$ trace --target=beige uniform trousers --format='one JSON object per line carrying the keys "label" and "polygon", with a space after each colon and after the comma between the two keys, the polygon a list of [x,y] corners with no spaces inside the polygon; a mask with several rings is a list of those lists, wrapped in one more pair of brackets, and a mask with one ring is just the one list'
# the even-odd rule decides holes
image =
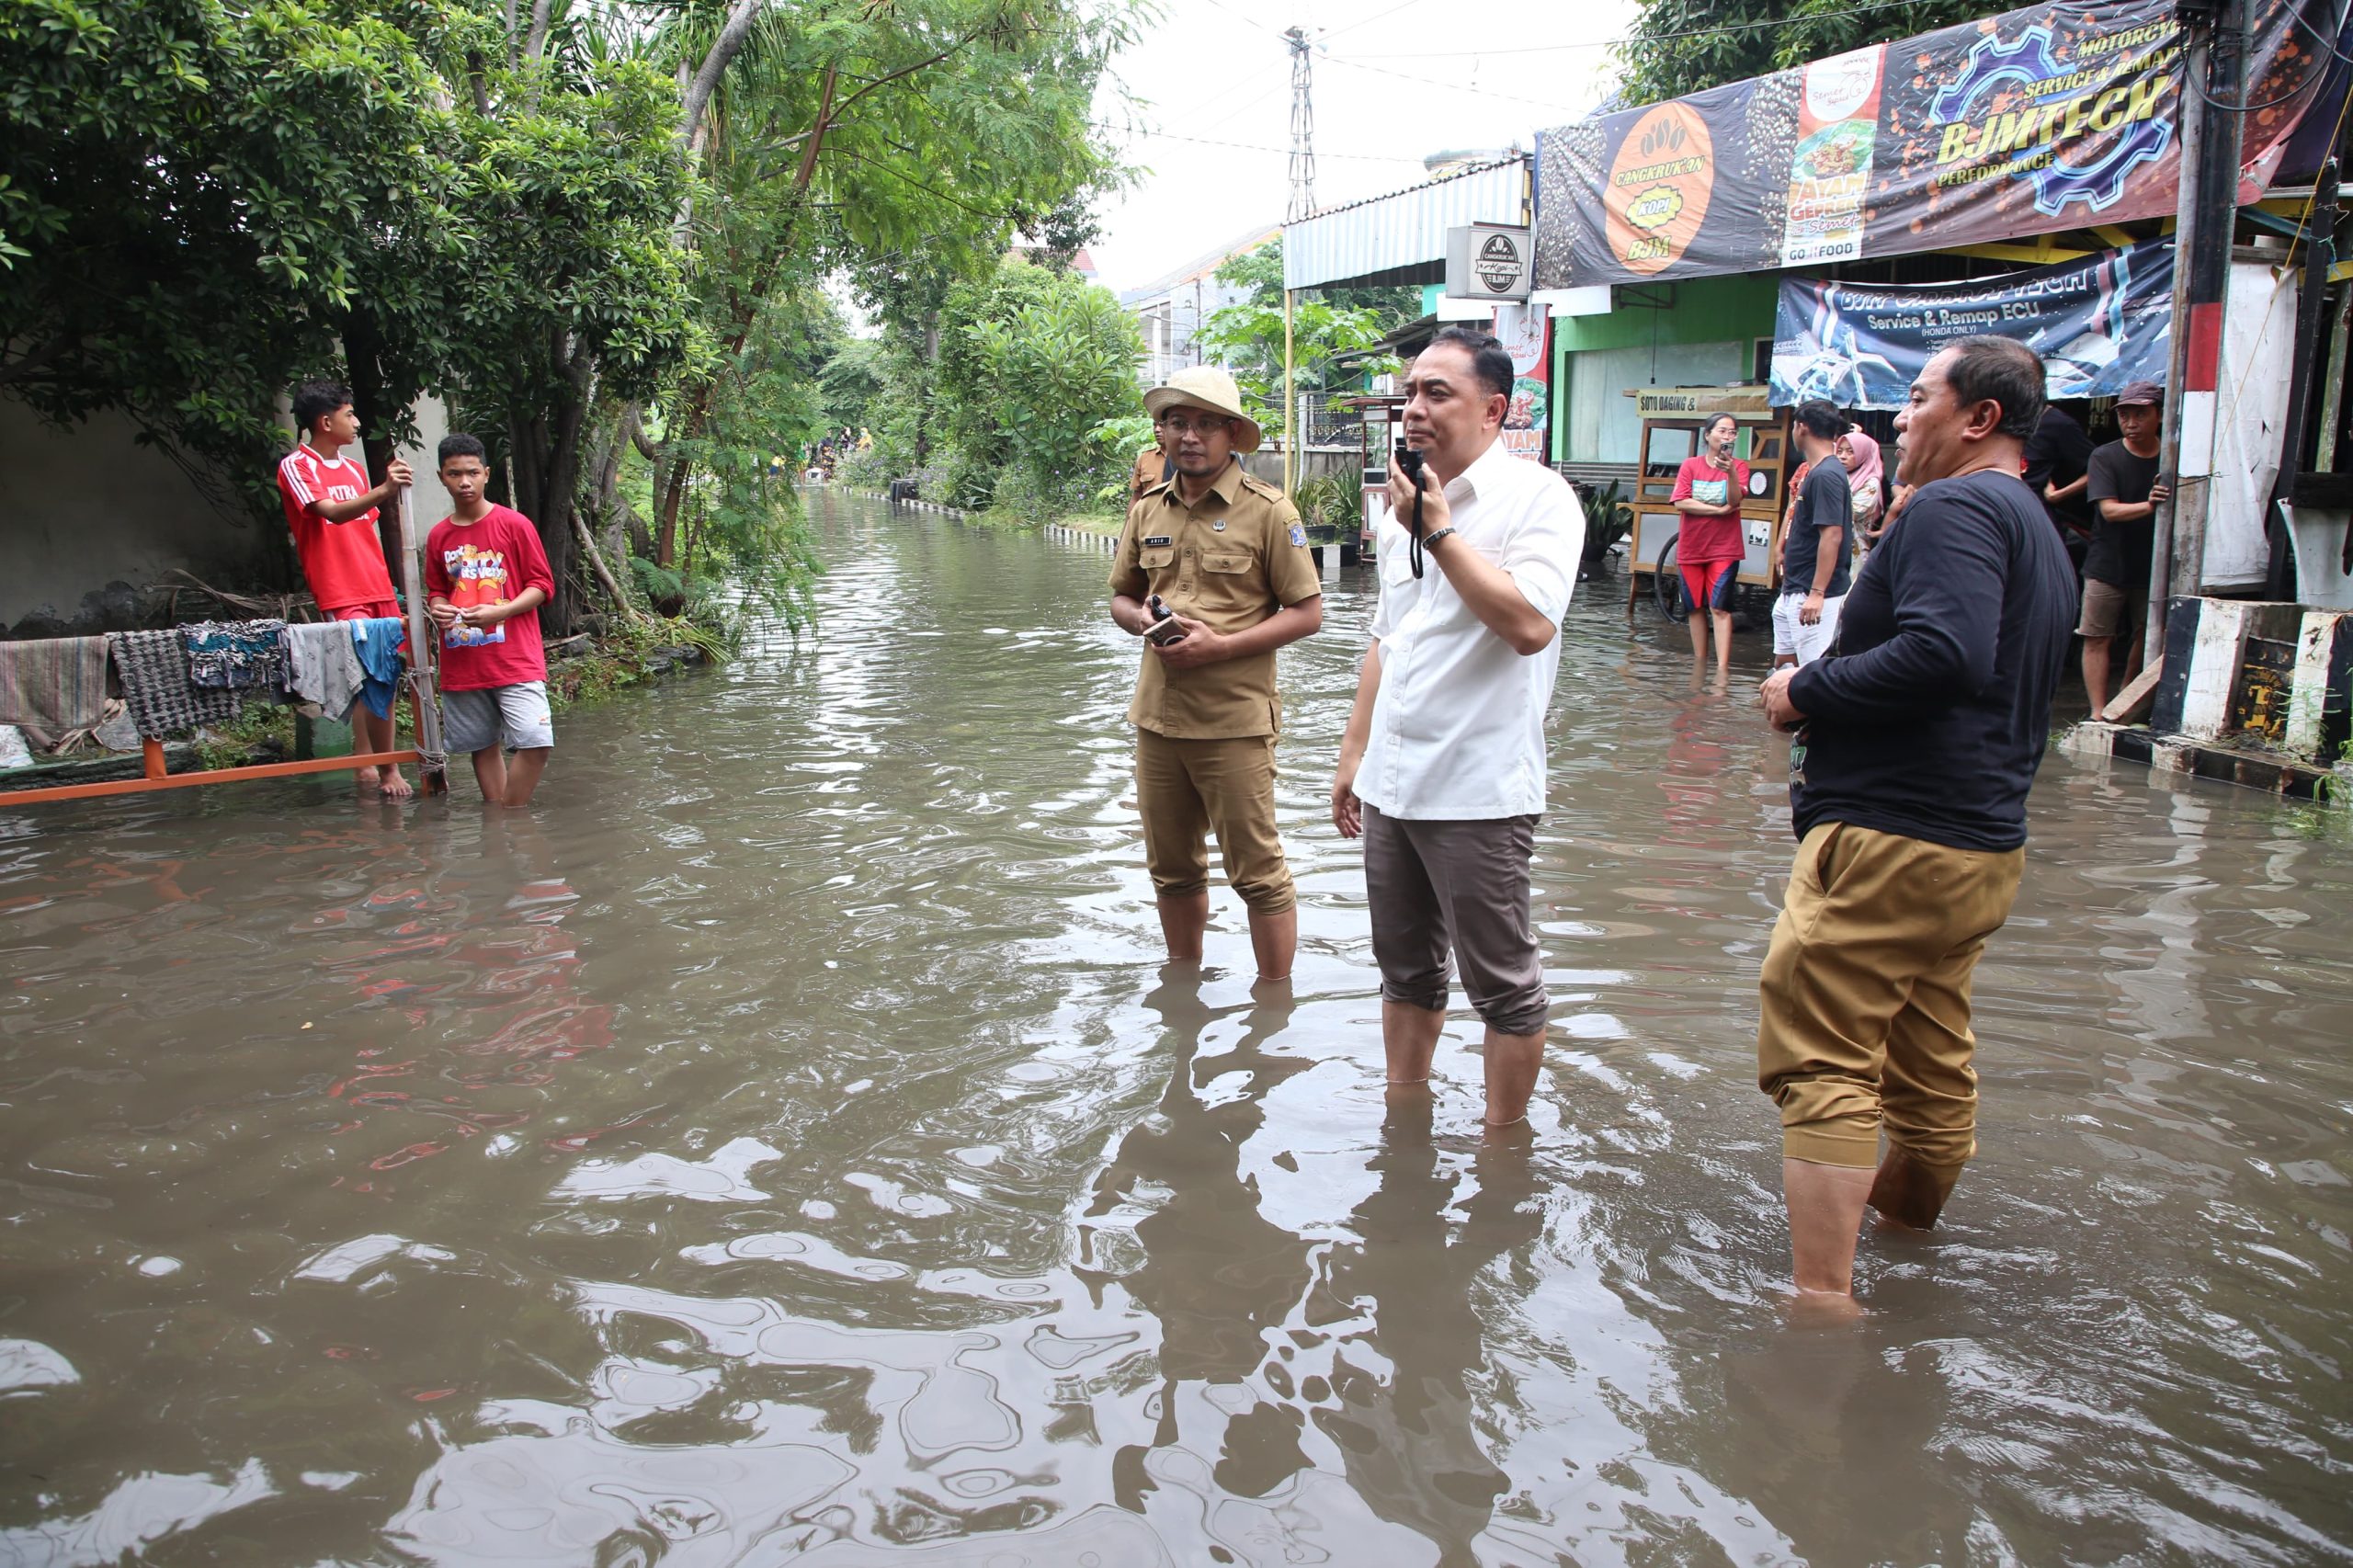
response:
{"label": "beige uniform trousers", "polygon": [[1215,833],[1230,883],[1253,913],[1271,915],[1292,908],[1296,896],[1275,822],[1275,735],[1174,740],[1149,729],[1137,730],[1136,782],[1149,871],[1157,895],[1164,898],[1202,893],[1209,884],[1205,834]]}
{"label": "beige uniform trousers", "polygon": [[1800,847],[1763,970],[1757,1048],[1759,1085],[1780,1107],[1786,1156],[1820,1164],[1868,1168],[1877,1165],[1879,1133],[1940,1178],[1946,1192],[1973,1152],[1976,1092],[1971,1014],[1971,977],[1987,939],[2006,920],[2020,882],[2024,851],[1972,852],[1849,824],[1824,822],[1809,830]]}

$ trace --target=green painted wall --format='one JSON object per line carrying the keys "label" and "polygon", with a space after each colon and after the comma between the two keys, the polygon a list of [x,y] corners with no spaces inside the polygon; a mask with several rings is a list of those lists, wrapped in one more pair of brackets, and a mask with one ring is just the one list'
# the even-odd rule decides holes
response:
{"label": "green painted wall", "polygon": [[[1567,403],[1577,382],[1568,358],[1577,353],[1646,350],[1652,346],[1726,345],[1713,356],[1659,355],[1659,384],[1677,384],[1677,361],[1709,365],[1709,382],[1748,375],[1748,344],[1773,335],[1779,290],[1778,275],[1743,276],[1675,280],[1671,304],[1662,310],[1622,304],[1605,315],[1556,318],[1553,324],[1552,439],[1554,461],[1567,460],[1571,424]],[[1667,285],[1643,285],[1640,291],[1656,291]]]}

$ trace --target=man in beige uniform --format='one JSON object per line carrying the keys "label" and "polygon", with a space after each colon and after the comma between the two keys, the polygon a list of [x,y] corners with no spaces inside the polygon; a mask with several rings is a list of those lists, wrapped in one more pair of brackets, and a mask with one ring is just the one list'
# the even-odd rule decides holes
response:
{"label": "man in beige uniform", "polygon": [[1210,907],[1205,834],[1215,832],[1231,884],[1248,907],[1253,947],[1261,979],[1288,978],[1297,941],[1293,888],[1275,824],[1276,650],[1320,629],[1321,582],[1296,509],[1279,489],[1244,474],[1238,455],[1256,450],[1262,437],[1228,371],[1195,366],[1144,394],[1176,477],[1146,492],[1131,508],[1109,581],[1113,621],[1132,635],[1142,635],[1155,620],[1145,601],[1156,595],[1173,614],[1178,640],[1147,643],[1129,719],[1138,728],[1137,784],[1148,861],[1169,959],[1199,961]]}

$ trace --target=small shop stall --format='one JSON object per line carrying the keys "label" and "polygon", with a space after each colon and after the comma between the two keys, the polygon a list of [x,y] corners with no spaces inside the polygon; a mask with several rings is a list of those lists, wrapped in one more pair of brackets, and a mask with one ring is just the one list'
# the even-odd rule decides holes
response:
{"label": "small shop stall", "polygon": [[1788,412],[1771,405],[1769,388],[1762,385],[1643,389],[1632,391],[1641,422],[1640,468],[1631,501],[1633,520],[1629,556],[1628,616],[1631,619],[1637,597],[1647,587],[1666,615],[1675,615],[1679,576],[1674,555],[1683,518],[1671,501],[1677,472],[1683,461],[1699,452],[1702,426],[1718,415],[1730,413],[1739,424],[1733,455],[1748,466],[1748,484],[1741,505],[1746,551],[1736,579],[1743,588],[1768,594],[1776,582],[1791,453]]}
{"label": "small shop stall", "polygon": [[1401,394],[1364,393],[1333,398],[1333,404],[1357,413],[1360,420],[1360,521],[1358,551],[1359,557],[1370,553],[1378,528],[1390,516],[1387,493],[1389,458],[1403,435],[1403,411],[1406,399]]}

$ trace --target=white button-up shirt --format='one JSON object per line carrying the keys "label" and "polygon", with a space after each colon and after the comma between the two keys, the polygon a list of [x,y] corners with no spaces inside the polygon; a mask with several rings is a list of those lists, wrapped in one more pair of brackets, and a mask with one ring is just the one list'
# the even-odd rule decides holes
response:
{"label": "white button-up shirt", "polygon": [[1585,518],[1570,484],[1542,463],[1509,454],[1499,439],[1444,488],[1456,534],[1425,555],[1425,577],[1411,574],[1409,519],[1384,522],[1377,537],[1381,593],[1372,630],[1382,665],[1369,741],[1354,787],[1358,797],[1389,816],[1429,820],[1494,819],[1541,812],[1547,793],[1544,722],[1561,654],[1557,634],[1538,653],[1522,656],[1478,619],[1457,593],[1437,556],[1469,548],[1509,574],[1527,602],[1556,624],[1568,608],[1583,549]]}

